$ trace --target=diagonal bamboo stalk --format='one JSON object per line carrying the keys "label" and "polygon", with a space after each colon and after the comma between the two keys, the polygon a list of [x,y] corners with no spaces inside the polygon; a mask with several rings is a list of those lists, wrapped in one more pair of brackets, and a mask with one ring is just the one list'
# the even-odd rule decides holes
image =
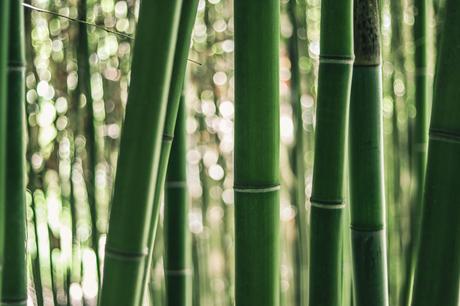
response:
{"label": "diagonal bamboo stalk", "polygon": [[196,16],[198,4],[198,0],[191,0],[183,3],[181,10],[178,33],[173,64],[173,70],[169,90],[165,124],[164,125],[160,156],[159,170],[157,174],[152,214],[150,218],[149,233],[149,254],[147,258],[144,287],[147,285],[148,276],[152,262],[152,253],[155,240],[161,202],[161,198],[163,194],[163,188],[169,160],[171,147],[174,137],[174,132],[180,101],[181,92],[184,85],[185,76],[191,38]]}
{"label": "diagonal bamboo stalk", "polygon": [[154,191],[159,165],[162,134],[165,119],[168,93],[172,72],[173,60],[179,22],[180,9],[182,4],[181,0],[161,0],[142,2],[140,6],[136,40],[134,49],[130,88],[120,147],[106,248],[103,281],[100,300],[100,306],[127,305],[137,305],[142,298],[144,275],[149,242],[149,219],[152,214]]}
{"label": "diagonal bamboo stalk", "polygon": [[460,37],[457,31],[460,27],[460,8],[456,0],[447,0],[445,6],[444,24],[438,57],[437,68],[435,80],[430,130],[428,158],[424,192],[422,218],[419,249],[417,255],[412,301],[410,305],[415,306],[441,305],[446,306],[457,306],[459,302],[458,290],[460,283],[460,224],[457,219],[460,213],[459,182],[457,173],[460,169],[460,120],[460,106],[458,99],[460,92],[460,58],[458,54],[458,47],[460,43]]}
{"label": "diagonal bamboo stalk", "polygon": [[415,101],[416,115],[414,123],[413,140],[412,173],[413,177],[411,181],[411,207],[410,240],[408,248],[409,253],[407,267],[407,279],[404,285],[403,296],[403,300],[408,306],[416,258],[416,252],[418,244],[421,219],[423,189],[424,185],[426,167],[428,136],[428,111],[430,99],[430,79],[428,67],[429,40],[428,13],[430,7],[427,0],[416,0],[414,3],[414,39],[415,51],[414,55],[415,59]]}

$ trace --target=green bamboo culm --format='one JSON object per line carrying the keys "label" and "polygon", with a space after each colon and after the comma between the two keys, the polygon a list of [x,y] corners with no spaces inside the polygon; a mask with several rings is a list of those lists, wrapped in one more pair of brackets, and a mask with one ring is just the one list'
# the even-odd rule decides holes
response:
{"label": "green bamboo culm", "polygon": [[172,146],[167,173],[165,188],[164,222],[165,226],[165,263],[166,301],[166,306],[190,306],[192,301],[191,296],[191,285],[192,270],[190,265],[191,261],[191,251],[190,234],[188,230],[188,200],[186,170],[186,112],[184,98],[182,98],[177,118],[175,132],[175,137]]}
{"label": "green bamboo culm", "polygon": [[[98,214],[97,216],[96,177],[97,155],[97,147],[96,134],[94,120],[93,103],[91,85],[91,75],[89,57],[89,41],[87,25],[83,23],[79,23],[78,33],[77,50],[78,78],[78,88],[79,94],[84,95],[86,102],[85,134],[87,154],[86,159],[87,163],[85,177],[89,210],[91,222],[91,241],[92,247],[96,256],[96,266],[99,288],[101,279],[99,248],[99,232],[97,226]],[[87,0],[79,0],[78,7],[78,15],[81,20],[87,20]]]}
{"label": "green bamboo culm", "polygon": [[342,222],[344,206],[343,189],[345,149],[348,109],[351,85],[353,57],[353,22],[352,13],[353,5],[352,0],[335,1],[331,0],[323,0],[321,4],[321,26],[320,59],[316,119],[315,150],[312,193],[311,197],[309,299],[309,305],[335,306],[340,305],[341,296],[342,242]]}
{"label": "green bamboo culm", "polygon": [[415,102],[416,114],[414,123],[413,140],[412,173],[413,177],[411,183],[411,222],[410,226],[411,232],[409,246],[409,257],[407,265],[407,275],[408,279],[403,292],[406,305],[408,306],[416,258],[416,252],[418,244],[421,219],[423,189],[424,185],[426,166],[428,138],[428,113],[430,98],[430,80],[428,68],[428,46],[429,41],[428,14],[428,0],[416,0],[414,3],[414,43],[415,75]]}
{"label": "green bamboo culm", "polygon": [[172,72],[173,60],[179,22],[180,9],[182,4],[182,0],[160,0],[141,2],[132,65],[131,81],[117,167],[106,248],[103,281],[100,300],[100,306],[127,305],[137,305],[142,296],[145,266],[148,253],[149,220],[153,206],[154,188],[159,167],[161,141],[166,112],[167,99]]}
{"label": "green bamboo culm", "polygon": [[[8,46],[9,36],[9,30],[10,0],[2,0],[0,3],[0,275],[2,275],[3,265],[4,244],[5,212],[5,187],[6,165],[6,147],[7,143],[6,136],[6,129],[7,125],[6,121],[7,115],[7,90],[8,84],[7,61],[9,50]],[[1,293],[2,281],[2,277],[0,277],[0,291]]]}
{"label": "green bamboo culm", "polygon": [[359,306],[371,305],[376,306],[388,306],[388,296],[386,252],[385,212],[384,191],[383,158],[382,85],[379,11],[378,0],[354,0],[354,59],[349,118],[349,156],[350,164],[349,168],[351,227],[353,267],[354,297],[354,305]]}
{"label": "green bamboo culm", "polygon": [[234,0],[235,33],[235,127],[234,150],[235,241],[235,305],[240,306],[258,305],[271,306],[279,305],[279,234],[279,136],[279,25],[280,4],[278,0]]}
{"label": "green bamboo culm", "polygon": [[294,271],[295,287],[294,291],[295,305],[304,305],[307,303],[306,294],[307,281],[306,274],[308,262],[307,261],[307,214],[305,204],[306,197],[305,190],[304,134],[302,114],[301,97],[301,75],[299,63],[299,44],[298,31],[297,0],[289,0],[287,8],[287,13],[292,26],[292,35],[288,41],[288,50],[291,67],[291,81],[290,92],[291,106],[293,110],[294,123],[295,143],[290,153],[291,168],[294,175],[294,182],[290,189],[291,200],[297,211],[295,219],[296,232],[294,257],[295,265]]}
{"label": "green bamboo culm", "polygon": [[0,305],[10,305],[27,306],[27,272],[26,249],[26,153],[25,126],[25,49],[24,22],[22,1],[11,1],[9,18],[10,26],[8,61],[7,122],[7,134],[6,139],[7,143],[6,162],[7,162],[5,188],[5,236],[4,241],[5,245],[3,274],[1,275],[3,284],[1,294]]}
{"label": "green bamboo culm", "polygon": [[444,22],[435,78],[432,112],[429,139],[429,145],[426,177],[423,200],[423,207],[419,249],[417,253],[417,258],[411,306],[430,306],[434,305],[457,306],[459,302],[458,290],[460,283],[460,224],[457,219],[460,214],[459,182],[457,171],[460,171],[460,120],[460,104],[458,100],[460,93],[460,58],[457,53],[460,42],[460,37],[455,29],[460,29],[460,7],[457,0],[447,0],[445,6]]}
{"label": "green bamboo culm", "polygon": [[[188,0],[183,3],[181,9],[179,27],[173,63],[173,71],[169,89],[167,110],[166,111],[166,119],[164,123],[163,134],[160,157],[159,170],[157,174],[152,213],[149,222],[149,254],[147,258],[144,275],[144,286],[146,287],[153,255],[153,247],[155,241],[162,195],[163,195],[163,188],[166,175],[172,142],[174,137],[174,133],[179,106],[186,73],[187,59],[189,54],[190,44],[198,6],[198,0]],[[143,297],[140,302],[142,305]]]}

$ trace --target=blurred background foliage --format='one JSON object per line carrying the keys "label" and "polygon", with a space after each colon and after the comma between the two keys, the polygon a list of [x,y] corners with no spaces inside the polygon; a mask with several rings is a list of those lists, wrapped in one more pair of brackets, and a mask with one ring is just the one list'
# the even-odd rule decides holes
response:
{"label": "blurred background foliage", "polygon": [[[28,167],[27,204],[30,305],[96,305],[99,277],[103,256],[117,155],[130,78],[130,64],[139,1],[88,0],[86,4],[86,21],[99,26],[86,25],[25,6],[27,75],[26,88],[28,143],[27,157]],[[187,154],[190,201],[189,227],[192,237],[193,285],[193,306],[233,305],[233,284],[234,248],[232,168],[234,98],[233,93],[233,3],[229,0],[200,0],[190,51],[186,82],[188,150]],[[308,268],[306,264],[306,244],[298,233],[306,233],[311,188],[314,139],[316,88],[319,47],[320,0],[295,0],[294,14],[290,13],[288,0],[282,0],[280,73],[281,79],[281,168],[282,172],[281,215],[282,226],[281,305],[298,305],[298,277],[305,277]],[[411,163],[411,130],[415,116],[413,84],[415,75],[413,55],[415,42],[412,38],[414,12],[411,0],[381,0],[384,74],[384,124],[385,164],[391,305],[401,305],[401,291],[407,264],[407,251],[410,233]],[[163,305],[164,287],[162,221],[155,246],[148,300],[155,305]],[[29,0],[34,7],[82,20],[78,0]],[[300,117],[291,96],[293,68],[300,72]],[[86,42],[81,29],[87,29],[88,56],[89,67],[85,67],[78,47]],[[302,160],[304,172],[296,171],[295,153],[298,142],[303,142]],[[298,43],[297,68],[292,66],[293,60],[289,48],[293,40]],[[430,16],[433,21],[441,3],[436,2]],[[432,20],[429,26],[434,34],[437,26]],[[299,192],[307,201],[297,201]],[[351,282],[345,283],[351,295]],[[345,250],[345,260],[349,260],[349,252]],[[83,85],[89,81],[90,91]],[[432,35],[433,44],[437,35]]]}

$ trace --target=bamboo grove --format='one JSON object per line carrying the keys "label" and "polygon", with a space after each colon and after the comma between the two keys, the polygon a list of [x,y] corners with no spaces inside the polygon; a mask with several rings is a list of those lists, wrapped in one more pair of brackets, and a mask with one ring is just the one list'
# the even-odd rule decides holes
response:
{"label": "bamboo grove", "polygon": [[460,57],[460,2],[453,0],[55,0],[0,0],[0,305],[39,306],[212,306],[216,305],[313,306],[458,306],[460,301],[460,224],[458,220],[460,152]]}

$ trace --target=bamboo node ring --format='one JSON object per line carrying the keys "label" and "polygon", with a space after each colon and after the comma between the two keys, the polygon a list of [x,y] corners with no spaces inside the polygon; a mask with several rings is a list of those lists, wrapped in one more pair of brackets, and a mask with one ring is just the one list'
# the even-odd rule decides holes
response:
{"label": "bamboo node ring", "polygon": [[334,210],[337,209],[341,209],[345,208],[345,203],[341,202],[333,203],[327,203],[323,202],[323,203],[317,201],[311,200],[310,201],[310,205],[313,207],[317,208]]}
{"label": "bamboo node ring", "polygon": [[262,187],[233,187],[234,192],[245,193],[266,193],[278,191],[280,190],[280,185],[274,185],[276,186]]}
{"label": "bamboo node ring", "polygon": [[105,256],[107,257],[124,260],[132,261],[136,261],[141,260],[148,255],[148,251],[147,247],[143,252],[129,252],[118,250],[111,248],[107,248],[106,246]]}

